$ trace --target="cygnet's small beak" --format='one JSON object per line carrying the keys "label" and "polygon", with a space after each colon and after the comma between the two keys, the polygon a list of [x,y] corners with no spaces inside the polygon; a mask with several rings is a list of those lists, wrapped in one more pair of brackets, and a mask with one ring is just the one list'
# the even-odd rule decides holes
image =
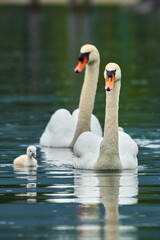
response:
{"label": "cygnet's small beak", "polygon": [[32,153],[31,156],[34,158],[36,158],[36,153]]}
{"label": "cygnet's small beak", "polygon": [[114,81],[115,81],[115,77],[114,73],[110,74],[107,73],[106,80],[105,90],[110,91],[113,89]]}
{"label": "cygnet's small beak", "polygon": [[79,61],[79,63],[78,64],[74,70],[77,74],[78,73],[82,71],[88,62],[88,59],[85,55],[83,58],[83,61]]}

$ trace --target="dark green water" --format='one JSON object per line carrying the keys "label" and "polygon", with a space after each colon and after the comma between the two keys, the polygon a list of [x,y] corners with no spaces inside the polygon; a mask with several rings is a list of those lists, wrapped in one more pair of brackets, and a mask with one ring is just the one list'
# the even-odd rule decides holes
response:
{"label": "dark green water", "polygon": [[[160,33],[159,29],[160,17],[158,11],[145,14],[122,7],[96,7],[87,12],[80,11],[73,13],[64,7],[42,7],[37,13],[24,7],[0,7],[0,12],[0,150],[0,239],[7,239],[96,239],[131,240],[140,239],[159,239],[160,233],[160,97],[160,71],[159,67],[160,41]],[[104,121],[105,95],[103,73],[105,65],[111,61],[117,62],[122,68],[122,84],[120,100],[119,123],[136,141],[139,146],[139,168],[137,172],[125,171],[121,173],[101,172],[74,170],[71,165],[73,153],[69,150],[44,149],[39,146],[39,139],[52,113],[59,108],[66,108],[72,112],[78,105],[80,92],[83,80],[83,74],[77,75],[72,71],[76,65],[80,47],[86,43],[92,43],[99,49],[101,57],[100,75],[94,112],[103,125]],[[38,169],[18,170],[13,168],[13,158],[25,152],[26,147],[31,144],[38,146]]]}

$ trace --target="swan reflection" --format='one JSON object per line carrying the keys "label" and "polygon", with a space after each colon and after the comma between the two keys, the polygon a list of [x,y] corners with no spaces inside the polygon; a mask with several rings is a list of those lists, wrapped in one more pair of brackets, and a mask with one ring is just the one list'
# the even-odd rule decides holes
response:
{"label": "swan reflection", "polygon": [[[100,239],[113,240],[119,239],[120,233],[123,235],[127,233],[131,226],[122,226],[119,221],[122,217],[119,212],[119,205],[129,205],[136,204],[138,200],[137,198],[138,194],[138,183],[137,170],[128,170],[120,172],[106,171],[101,171],[97,172],[90,170],[83,170],[68,168],[69,164],[71,166],[73,158],[73,152],[69,149],[54,149],[42,148],[44,162],[46,163],[47,169],[46,168],[47,173],[51,174],[50,178],[57,178],[57,168],[59,177],[67,178],[61,183],[47,186],[54,189],[53,193],[45,194],[47,197],[46,201],[54,203],[76,203],[77,204],[77,227],[76,225],[78,239],[81,240],[95,239],[100,240]],[[51,171],[49,167],[53,165],[55,166]],[[136,227],[132,227],[132,231],[136,231]],[[68,184],[67,179],[72,179],[68,182],[71,184]],[[71,181],[73,178],[73,186]],[[134,233],[132,239],[134,239]]]}
{"label": "swan reflection", "polygon": [[78,233],[79,239],[89,239],[87,238],[101,239],[102,232],[102,228],[99,222],[102,217],[101,205],[96,203],[102,203],[104,207],[105,211],[104,239],[108,240],[114,240],[119,239],[120,229],[122,232],[127,231],[128,228],[121,228],[119,222],[120,217],[118,208],[122,203],[122,205],[135,204],[137,203],[138,187],[138,180],[136,171],[115,172],[98,172],[86,171],[74,170],[75,182],[74,180],[75,188],[75,194],[78,198],[79,204],[77,213],[80,221],[80,226],[78,226]]}
{"label": "swan reflection", "polygon": [[36,196],[37,198],[37,190],[36,192],[37,184],[37,166],[35,167],[24,167],[22,168],[14,167],[14,170],[17,175],[16,174],[16,178],[21,179],[27,179],[27,184],[20,184],[20,186],[25,186],[27,189],[26,193],[21,193],[15,194],[15,196],[22,197],[27,197],[27,202],[30,203],[36,203],[37,201]]}
{"label": "swan reflection", "polygon": [[63,165],[72,165],[73,153],[71,149],[67,148],[53,148],[41,147],[42,157],[42,161],[46,163],[48,164],[46,165],[56,165],[54,166],[59,167]]}

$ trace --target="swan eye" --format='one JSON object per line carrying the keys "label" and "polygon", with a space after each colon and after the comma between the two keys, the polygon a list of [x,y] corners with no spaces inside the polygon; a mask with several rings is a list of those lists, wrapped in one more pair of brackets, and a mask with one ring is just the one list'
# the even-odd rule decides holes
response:
{"label": "swan eye", "polygon": [[85,58],[86,56],[89,62],[89,56],[90,52],[86,52],[84,53],[80,53],[78,60],[83,63],[84,56]]}
{"label": "swan eye", "polygon": [[115,75],[116,70],[112,70],[110,71],[106,70],[106,75],[107,73],[108,77],[112,77],[112,75],[116,76]]}
{"label": "swan eye", "polygon": [[82,62],[83,62],[83,58],[82,54],[80,54],[78,60]]}

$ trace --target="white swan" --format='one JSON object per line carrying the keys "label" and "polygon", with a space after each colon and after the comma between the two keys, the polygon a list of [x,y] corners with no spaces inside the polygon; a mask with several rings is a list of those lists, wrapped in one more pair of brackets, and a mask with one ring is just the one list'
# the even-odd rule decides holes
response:
{"label": "white swan", "polygon": [[36,147],[34,146],[29,146],[27,149],[27,154],[25,155],[21,155],[14,160],[14,166],[19,167],[24,167],[37,166],[37,160],[35,159],[36,157]]}
{"label": "white swan", "polygon": [[79,62],[74,72],[80,73],[84,68],[86,66],[85,76],[81,94],[80,98],[79,109],[75,110],[71,115],[67,109],[59,109],[52,115],[50,120],[45,130],[40,139],[40,145],[47,147],[72,147],[74,143],[80,134],[86,131],[91,131],[100,136],[102,136],[102,130],[100,124],[98,120],[92,113],[94,105],[95,97],[97,86],[99,71],[99,66],[100,60],[99,53],[96,47],[87,43],[86,45],[82,46],[80,52],[79,58]]}
{"label": "white swan", "polygon": [[118,131],[118,115],[119,101],[119,97],[121,82],[121,69],[117,64],[113,63],[108,63],[105,68],[104,75],[106,82],[106,87],[105,85],[106,93],[106,112],[104,134],[104,138],[99,137],[92,133],[88,132],[81,134],[77,140],[74,146],[73,150],[75,154],[78,158],[74,158],[73,164],[75,168],[90,169],[132,169],[137,168],[138,163],[137,160],[138,147],[137,145],[128,134],[122,131]]}

